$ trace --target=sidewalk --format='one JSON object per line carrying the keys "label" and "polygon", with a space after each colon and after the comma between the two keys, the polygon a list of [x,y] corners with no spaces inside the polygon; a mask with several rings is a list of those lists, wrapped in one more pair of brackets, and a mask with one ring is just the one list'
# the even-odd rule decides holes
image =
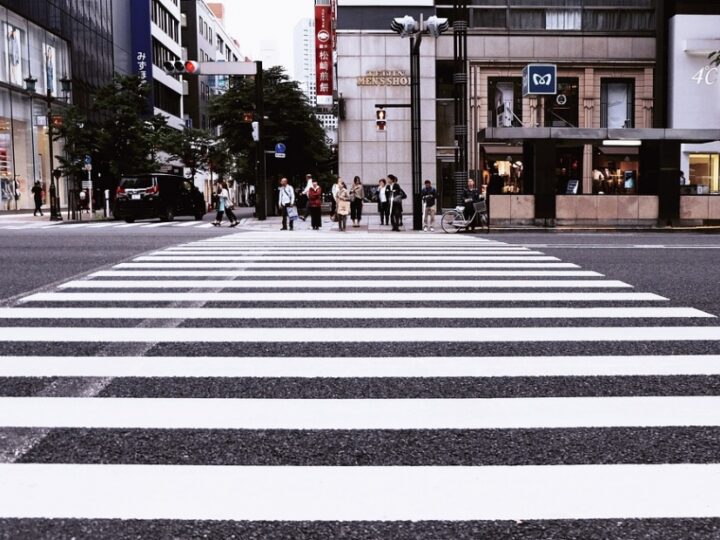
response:
{"label": "sidewalk", "polygon": [[[514,226],[490,227],[490,234],[517,233],[541,233],[551,234],[574,233],[689,233],[720,234],[720,226],[654,227],[608,226],[557,226],[553,227],[535,226],[529,226]],[[346,233],[367,233],[392,232],[392,227],[381,225],[378,214],[363,216],[360,228],[353,228],[349,218]],[[280,231],[282,224],[281,218],[277,216],[269,216],[264,222],[252,217],[242,220],[239,229],[258,231]],[[322,222],[322,227],[318,233],[340,233],[337,223],[331,221],[329,215],[323,215]],[[430,234],[422,231],[413,231],[412,226],[412,215],[404,215],[404,225],[400,232]],[[294,230],[312,230],[309,219],[305,222],[297,220],[294,225]],[[434,234],[445,234],[440,227],[439,216],[436,221]],[[479,229],[474,234],[487,234]]]}

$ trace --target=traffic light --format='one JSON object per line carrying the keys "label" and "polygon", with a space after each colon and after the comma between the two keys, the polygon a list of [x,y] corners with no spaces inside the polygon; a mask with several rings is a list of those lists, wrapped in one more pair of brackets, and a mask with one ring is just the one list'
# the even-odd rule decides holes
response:
{"label": "traffic light", "polygon": [[196,75],[200,73],[200,64],[196,61],[189,60],[184,62],[180,61],[167,61],[162,64],[165,72],[170,75],[180,75],[184,74],[189,75]]}
{"label": "traffic light", "polygon": [[427,19],[426,24],[428,32],[435,38],[438,38],[442,33],[446,32],[449,28],[449,22],[447,18],[441,18],[436,16],[432,16]]}
{"label": "traffic light", "polygon": [[380,132],[386,131],[386,111],[379,107],[376,111],[376,130]]}

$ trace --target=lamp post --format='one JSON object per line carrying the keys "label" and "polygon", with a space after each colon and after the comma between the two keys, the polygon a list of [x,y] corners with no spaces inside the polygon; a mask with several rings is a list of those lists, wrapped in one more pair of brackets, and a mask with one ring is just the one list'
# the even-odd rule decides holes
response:
{"label": "lamp post", "polygon": [[[56,180],[60,178],[60,171],[55,169],[53,145],[53,129],[52,106],[53,99],[52,90],[48,88],[45,95],[48,136],[48,145],[50,180],[49,194],[50,196],[50,221],[62,221],[62,216],[59,207],[59,203]],[[24,79],[26,85],[26,89],[31,95],[35,93],[37,80],[31,75]],[[61,82],[63,92],[69,92],[70,80],[64,77]]]}
{"label": "lamp post", "polygon": [[411,115],[411,160],[413,203],[413,230],[422,230],[422,204],[421,200],[422,178],[421,123],[420,61],[420,48],[424,33],[437,38],[450,27],[447,19],[432,16],[425,20],[420,14],[420,22],[416,21],[412,16],[406,15],[405,17],[395,18],[391,23],[391,29],[396,32],[402,37],[410,37],[410,43]]}

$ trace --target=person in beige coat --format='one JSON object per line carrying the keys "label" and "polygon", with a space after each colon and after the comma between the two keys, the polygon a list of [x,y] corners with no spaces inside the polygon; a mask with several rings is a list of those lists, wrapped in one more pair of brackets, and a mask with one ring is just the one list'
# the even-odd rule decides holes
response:
{"label": "person in beige coat", "polygon": [[337,217],[339,230],[344,231],[346,230],[347,217],[350,212],[350,205],[351,198],[349,190],[348,190],[344,181],[338,181],[337,202]]}

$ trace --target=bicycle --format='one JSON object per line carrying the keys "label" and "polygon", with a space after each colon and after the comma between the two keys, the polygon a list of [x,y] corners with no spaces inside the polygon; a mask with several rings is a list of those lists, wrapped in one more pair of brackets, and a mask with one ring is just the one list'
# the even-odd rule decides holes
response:
{"label": "bicycle", "polygon": [[481,200],[473,203],[474,213],[466,220],[464,214],[465,206],[458,206],[454,209],[444,212],[441,218],[441,227],[445,233],[456,233],[461,230],[470,228],[476,221],[477,217],[481,230],[484,229],[489,233],[489,218],[487,206],[487,202],[485,198],[481,198]]}

